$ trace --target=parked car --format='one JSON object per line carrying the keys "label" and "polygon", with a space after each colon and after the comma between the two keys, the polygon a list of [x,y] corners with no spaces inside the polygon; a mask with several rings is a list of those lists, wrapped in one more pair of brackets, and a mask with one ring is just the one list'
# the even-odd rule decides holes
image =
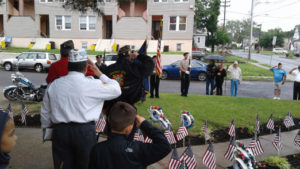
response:
{"label": "parked car", "polygon": [[284,55],[288,54],[288,51],[283,49],[284,48],[273,48],[272,52],[275,54],[286,54]]}
{"label": "parked car", "polygon": [[203,60],[206,55],[205,52],[201,51],[192,51],[192,59],[201,60]]}
{"label": "parked car", "polygon": [[105,64],[108,66],[115,63],[117,61],[118,55],[115,53],[109,53],[111,54],[106,54],[105,57]]}
{"label": "parked car", "polygon": [[[206,68],[207,64],[201,61],[195,60],[191,60],[192,65],[192,69],[190,74],[192,79],[197,79],[201,81],[207,80],[206,79]],[[177,61],[169,65],[167,65],[163,66],[162,79],[166,79],[170,78],[179,79],[180,77],[180,73],[179,66],[180,60]]]}
{"label": "parked car", "polygon": [[33,69],[37,72],[41,72],[49,68],[51,64],[57,61],[57,58],[55,54],[46,52],[24,52],[14,58],[8,59],[3,59],[1,63],[1,64],[7,72],[8,71],[12,70],[18,66],[18,68],[25,69]]}

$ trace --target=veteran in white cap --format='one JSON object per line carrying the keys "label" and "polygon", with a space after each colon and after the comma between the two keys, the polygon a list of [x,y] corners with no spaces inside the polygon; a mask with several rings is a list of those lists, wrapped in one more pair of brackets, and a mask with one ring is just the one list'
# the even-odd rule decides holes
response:
{"label": "veteran in white cap", "polygon": [[236,97],[238,96],[238,88],[240,84],[240,83],[242,80],[242,71],[238,65],[238,61],[234,61],[233,65],[232,66],[231,64],[227,70],[229,72],[230,72],[231,88],[231,96]]}
{"label": "veteran in white cap", "polygon": [[[45,94],[41,110],[41,121],[43,129],[51,127],[53,128],[52,139],[52,150],[55,169],[87,169],[88,167],[89,156],[91,148],[96,144],[95,127],[95,121],[98,119],[102,109],[104,101],[114,99],[121,95],[121,90],[118,82],[109,78],[100,71],[94,63],[87,59],[87,55],[84,49],[77,50],[71,50],[68,59],[68,75],[61,77],[50,84]],[[89,65],[99,79],[95,79],[92,77],[86,77],[85,74]]]}

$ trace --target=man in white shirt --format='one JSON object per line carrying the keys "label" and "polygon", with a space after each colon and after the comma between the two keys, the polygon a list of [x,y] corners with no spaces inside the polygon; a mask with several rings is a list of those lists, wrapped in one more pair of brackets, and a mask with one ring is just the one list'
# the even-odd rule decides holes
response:
{"label": "man in white shirt", "polygon": [[180,61],[179,67],[181,75],[181,96],[187,97],[189,88],[190,80],[190,74],[191,68],[192,68],[190,59],[187,58],[189,58],[189,54],[190,53],[186,52],[183,54],[184,58],[184,59]]}
{"label": "man in white shirt", "polygon": [[[109,78],[100,71],[94,63],[87,59],[87,56],[84,50],[76,51],[72,50],[69,55],[68,68],[69,72],[67,76],[61,77],[50,84],[45,94],[41,110],[41,123],[43,129],[50,127],[53,127],[52,141],[52,150],[55,169],[84,169],[88,168],[89,155],[91,149],[96,143],[95,126],[95,122],[99,117],[105,100],[110,100],[116,98],[121,95],[121,90],[118,82]],[[92,77],[85,77],[84,75],[89,65],[99,79],[95,79]]]}
{"label": "man in white shirt", "polygon": [[238,63],[236,60],[233,65],[230,65],[227,71],[230,72],[231,86],[231,96],[232,96],[236,97],[238,94],[238,86],[239,86],[242,79],[242,72],[240,68],[238,67]]}
{"label": "man in white shirt", "polygon": [[294,87],[293,96],[293,100],[300,100],[300,66],[299,64],[298,68],[296,68],[292,69],[289,73],[295,76]]}

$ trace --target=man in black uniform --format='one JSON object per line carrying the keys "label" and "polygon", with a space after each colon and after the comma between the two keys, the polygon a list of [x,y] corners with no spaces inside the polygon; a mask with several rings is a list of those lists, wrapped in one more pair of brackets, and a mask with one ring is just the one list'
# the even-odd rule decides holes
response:
{"label": "man in black uniform", "polygon": [[[147,121],[142,117],[138,115],[134,107],[124,102],[117,102],[111,109],[108,119],[111,125],[112,133],[108,140],[103,142],[98,143],[92,150],[90,156],[89,169],[146,169],[148,165],[150,165],[162,159],[170,153],[171,147],[167,139],[162,131],[154,127]],[[133,141],[129,134],[130,134],[133,128],[135,120],[137,125],[148,137],[152,139],[153,143],[150,144],[137,141]]]}
{"label": "man in black uniform", "polygon": [[[150,77],[150,98],[153,98],[154,96],[154,90],[155,92],[155,97],[158,98],[159,98],[159,88],[160,78],[158,74],[157,73],[156,69],[154,68],[152,75]],[[155,64],[157,64],[156,57],[158,56],[154,55],[156,56],[152,56],[154,57],[152,58]]]}
{"label": "man in black uniform", "polygon": [[[111,65],[104,69],[104,73],[109,77],[118,81],[121,87],[122,93],[120,97],[112,101],[107,102],[105,108],[108,108],[112,106],[112,104],[118,101],[123,101],[132,105],[139,101],[142,96],[143,92],[144,81],[145,77],[150,75],[152,72],[154,67],[154,63],[152,59],[148,56],[144,54],[137,55],[136,53],[131,53],[130,46],[126,45],[119,50],[118,54],[118,58],[116,63]],[[137,61],[131,61],[136,58]]]}
{"label": "man in black uniform", "polygon": [[106,68],[106,64],[105,63],[101,63],[102,61],[102,55],[96,55],[96,58],[97,62],[95,64],[98,68],[101,72],[102,71]]}

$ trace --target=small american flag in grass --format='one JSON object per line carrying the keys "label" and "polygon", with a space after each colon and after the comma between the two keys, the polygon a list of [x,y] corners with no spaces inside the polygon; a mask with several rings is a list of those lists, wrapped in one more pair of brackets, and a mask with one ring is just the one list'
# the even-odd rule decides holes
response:
{"label": "small american flag in grass", "polygon": [[170,144],[175,144],[176,143],[176,139],[175,139],[173,131],[170,130],[172,129],[167,129],[166,131],[165,129],[164,135],[165,135],[167,139]]}
{"label": "small american flag in grass", "polygon": [[261,144],[256,132],[255,132],[254,136],[251,141],[248,147],[250,148],[255,156],[257,156],[263,153],[264,151]]}
{"label": "small american flag in grass", "polygon": [[202,159],[204,165],[210,169],[216,169],[216,157],[214,151],[213,145],[212,145],[211,141],[209,141],[209,145]]}
{"label": "small american flag in grass", "polygon": [[137,141],[144,142],[144,137],[141,130],[139,129],[137,129],[136,133],[134,135],[134,141]]}
{"label": "small american flag in grass", "polygon": [[227,160],[232,161],[234,156],[233,157],[234,153],[234,152],[236,148],[236,141],[235,137],[232,137],[232,139],[224,155],[224,156]]}
{"label": "small american flag in grass", "polygon": [[106,125],[106,121],[102,113],[101,113],[98,120],[97,119],[96,126],[96,132],[98,132],[99,133],[104,131]]}
{"label": "small american flag in grass", "polygon": [[295,125],[294,121],[290,112],[285,116],[284,120],[284,124],[286,128],[289,128],[295,126]]}
{"label": "small american flag in grass", "polygon": [[22,114],[21,112],[22,123],[25,123],[26,125],[26,115],[28,114],[28,110],[25,104],[22,102]]}
{"label": "small american flag in grass", "polygon": [[210,137],[208,131],[208,125],[207,120],[206,120],[202,128],[202,130],[204,133],[205,139],[206,141],[210,139]]}
{"label": "small american flag in grass", "polygon": [[281,151],[283,147],[281,141],[281,134],[280,136],[281,132],[280,134],[281,130],[280,132],[281,129],[280,128],[277,134],[276,134],[274,138],[272,143],[276,150],[279,152]]}
{"label": "small american flag in grass", "polygon": [[266,127],[271,130],[274,130],[275,125],[274,127],[274,125],[273,114],[271,114],[268,122]]}
{"label": "small american flag in grass", "polygon": [[257,114],[256,121],[255,129],[257,133],[260,133],[260,125],[259,114]]}
{"label": "small american flag in grass", "polygon": [[191,146],[188,146],[181,156],[180,159],[180,161],[185,161],[186,165],[188,169],[193,169],[197,166],[197,162],[195,158],[195,156],[192,151]]}
{"label": "small american flag in grass", "polygon": [[294,144],[299,147],[300,147],[300,129],[294,139]]}
{"label": "small american flag in grass", "polygon": [[169,162],[169,169],[178,169],[180,165],[180,161],[176,147],[175,149],[174,147],[173,152],[171,158]]}
{"label": "small american flag in grass", "polygon": [[184,122],[182,122],[176,134],[177,141],[179,141],[183,139],[188,135],[188,131],[187,130],[183,123]]}
{"label": "small american flag in grass", "polygon": [[233,119],[229,128],[228,133],[231,137],[235,136],[236,135],[235,128],[234,119]]}

